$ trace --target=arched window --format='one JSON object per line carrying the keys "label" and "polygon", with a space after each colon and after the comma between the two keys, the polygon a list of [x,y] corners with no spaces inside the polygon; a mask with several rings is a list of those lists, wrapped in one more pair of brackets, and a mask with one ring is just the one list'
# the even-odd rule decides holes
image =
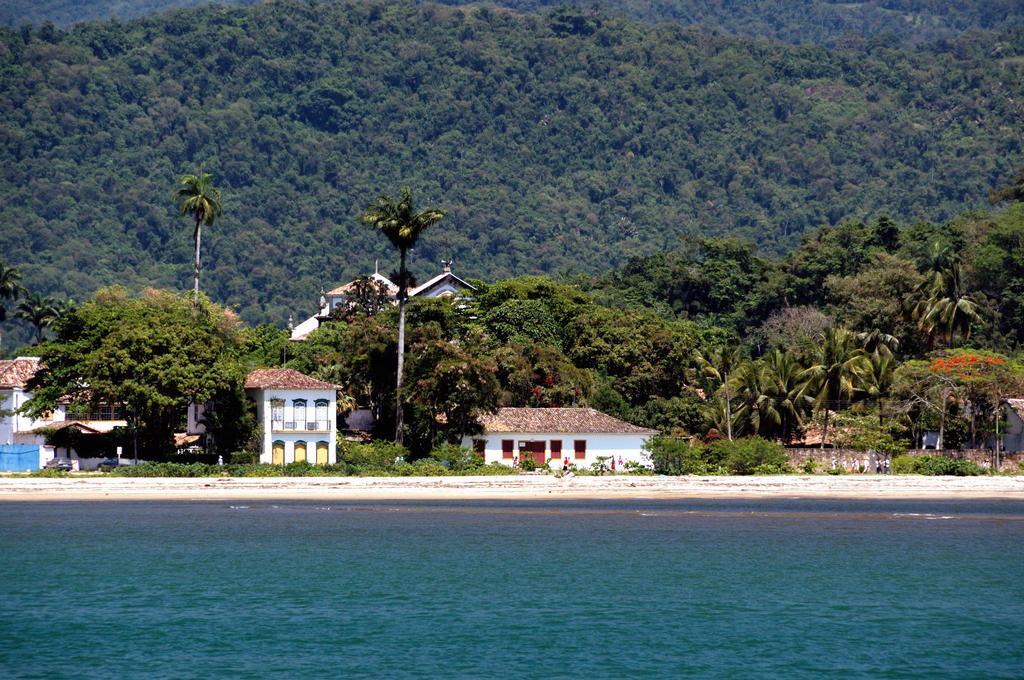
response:
{"label": "arched window", "polygon": [[297,399],[293,401],[293,417],[296,424],[296,429],[301,430],[306,428],[306,400],[302,399]]}
{"label": "arched window", "polygon": [[321,465],[327,465],[329,461],[329,444],[325,441],[318,441],[316,445],[316,464]]}
{"label": "arched window", "polygon": [[283,441],[278,440],[273,442],[272,447],[272,464],[277,465],[284,465],[284,453],[285,449]]}
{"label": "arched window", "polygon": [[306,441],[296,441],[294,447],[294,460],[296,463],[301,462],[307,462],[306,445]]}

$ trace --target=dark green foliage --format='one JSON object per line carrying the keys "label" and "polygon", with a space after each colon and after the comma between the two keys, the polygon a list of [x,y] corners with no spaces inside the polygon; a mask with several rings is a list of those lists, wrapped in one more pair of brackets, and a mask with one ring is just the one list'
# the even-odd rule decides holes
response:
{"label": "dark green foliage", "polygon": [[483,458],[471,449],[466,447],[446,443],[439,446],[430,452],[429,458],[438,462],[448,470],[455,471],[462,471],[483,466]]}
{"label": "dark green foliage", "polygon": [[939,455],[925,455],[916,457],[906,455],[898,457],[892,461],[892,471],[896,474],[916,474],[936,476],[973,476],[989,474],[987,470],[970,461],[951,458]]}
{"label": "dark green foliage", "polygon": [[400,458],[408,458],[409,452],[405,447],[397,445],[392,442],[381,441],[377,440],[367,444],[363,444],[346,441],[339,441],[338,456],[339,460],[355,468],[387,468]]}
{"label": "dark green foliage", "polygon": [[[182,289],[190,279],[191,238],[166,201],[174,178],[203,162],[227,197],[224,219],[204,237],[203,290],[250,323],[283,323],[311,312],[320,287],[368,273],[374,259],[396,260],[384,242],[354,220],[367,200],[385,188],[408,184],[416,195],[450,209],[451,219],[422,237],[410,267],[422,276],[434,274],[443,249],[451,253],[461,274],[492,280],[534,272],[603,272],[636,257],[674,248],[680,236],[741,237],[768,254],[787,252],[812,228],[884,213],[904,222],[924,216],[938,223],[982,203],[991,188],[1005,184],[1019,164],[1022,32],[959,38],[916,48],[853,40],[837,50],[744,40],[671,24],[644,26],[599,12],[568,10],[541,17],[498,9],[282,0],[244,9],[209,6],[121,23],[89,23],[65,32],[47,26],[22,32],[0,28],[1,167],[0,252],[42,296],[68,291],[80,298],[109,283]],[[775,299],[795,304],[819,272],[811,268],[756,297],[734,302],[733,293],[765,279],[763,260],[732,250],[712,255],[684,282],[685,290],[702,299],[696,310],[676,292],[663,293],[688,313],[720,314],[724,324],[754,324]],[[1001,26],[1008,10],[964,11],[970,25]],[[777,1],[761,8],[773,16],[817,16]],[[715,268],[735,260],[741,269]]]}
{"label": "dark green foliage", "polygon": [[732,441],[720,440],[709,445],[709,459],[716,462],[730,474],[740,475],[763,474],[783,474],[791,471],[788,466],[788,455],[782,445],[759,437],[751,437]]}
{"label": "dark green foliage", "polygon": [[645,444],[644,449],[649,456],[655,473],[669,475],[700,474],[706,474],[712,471],[706,458],[706,449],[704,445],[687,439],[677,439],[659,436],[652,438]]}

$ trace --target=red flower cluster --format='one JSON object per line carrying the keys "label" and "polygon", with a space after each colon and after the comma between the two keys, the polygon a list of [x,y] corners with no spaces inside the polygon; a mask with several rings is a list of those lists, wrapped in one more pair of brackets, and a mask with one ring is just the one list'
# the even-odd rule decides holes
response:
{"label": "red flower cluster", "polygon": [[942,371],[955,374],[959,378],[966,380],[973,377],[973,371],[977,368],[1005,363],[1002,359],[996,357],[971,355],[962,355],[948,358],[937,358],[932,361],[930,371],[934,373]]}

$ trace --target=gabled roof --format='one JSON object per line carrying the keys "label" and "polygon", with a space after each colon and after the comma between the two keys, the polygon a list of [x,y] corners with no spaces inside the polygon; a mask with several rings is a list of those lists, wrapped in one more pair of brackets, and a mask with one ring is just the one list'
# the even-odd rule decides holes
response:
{"label": "gabled roof", "polygon": [[[376,272],[368,277],[368,278],[377,284],[384,286],[388,290],[389,294],[394,295],[398,293],[398,285]],[[355,289],[356,279],[329,291],[324,295],[331,297],[345,295]]]}
{"label": "gabled roof", "polygon": [[11,360],[0,360],[0,389],[24,389],[28,380],[32,378],[38,369],[40,361],[39,357],[19,357]]}
{"label": "gabled roof", "polygon": [[[445,271],[419,286],[409,291],[409,297],[420,297],[424,296],[431,297],[447,294],[451,295],[456,294],[461,291],[471,291],[476,289],[473,286],[460,278],[449,271]],[[450,290],[432,294],[435,291],[446,288]]]}
{"label": "gabled roof", "polygon": [[79,421],[53,421],[53,422],[40,425],[33,428],[30,432],[38,433],[46,431],[55,431],[67,429],[75,429],[87,434],[100,434],[99,430]]}
{"label": "gabled roof", "polygon": [[509,432],[550,433],[640,434],[657,434],[656,430],[639,427],[613,417],[591,408],[519,408],[508,407],[499,409],[496,414],[485,414],[479,418],[487,433]]}
{"label": "gabled roof", "polygon": [[1024,397],[1019,398],[1007,398],[1005,401],[1015,412],[1020,419],[1024,422]]}
{"label": "gabled roof", "polygon": [[304,389],[327,390],[340,390],[341,386],[321,381],[301,373],[293,369],[255,369],[248,374],[244,387],[246,389]]}

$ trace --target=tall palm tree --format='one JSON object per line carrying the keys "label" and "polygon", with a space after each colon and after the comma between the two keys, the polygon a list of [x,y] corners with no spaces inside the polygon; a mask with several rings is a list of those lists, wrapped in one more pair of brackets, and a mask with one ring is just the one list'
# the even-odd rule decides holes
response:
{"label": "tall palm tree", "polygon": [[212,226],[215,220],[222,217],[221,192],[212,185],[212,174],[200,172],[199,175],[185,174],[179,181],[179,188],[175,194],[175,200],[180,202],[180,216],[191,215],[195,220],[194,237],[194,306],[198,308],[199,294],[201,225]]}
{"label": "tall palm tree", "polygon": [[405,308],[408,284],[408,274],[406,268],[407,251],[414,246],[419,237],[425,230],[445,217],[447,212],[436,207],[417,212],[409,188],[402,188],[397,201],[387,196],[380,196],[366,208],[360,217],[361,223],[371,226],[384,234],[399,251],[400,257],[398,303],[399,301],[399,325],[396,394],[396,443],[401,445],[403,441],[402,379],[404,354],[405,318]]}
{"label": "tall palm tree", "polygon": [[44,331],[55,323],[61,315],[60,303],[52,297],[44,297],[35,293],[27,293],[18,305],[14,316],[29,322],[36,328],[35,344],[40,344],[43,340]]}
{"label": "tall palm tree", "polygon": [[719,384],[724,393],[723,403],[725,412],[725,421],[728,440],[733,440],[732,428],[733,416],[731,408],[730,378],[740,366],[742,359],[739,348],[719,346],[706,356],[697,351],[695,359],[706,377]]}
{"label": "tall palm tree", "polygon": [[961,267],[959,262],[954,261],[932,272],[916,291],[920,298],[912,313],[918,324],[919,329],[924,330],[928,337],[929,345],[933,344],[936,331],[940,333],[948,345],[957,332],[966,339],[970,338],[971,324],[981,320],[979,306],[966,291],[962,282]]}
{"label": "tall palm tree", "polygon": [[[0,262],[0,299],[14,300],[24,291],[20,283],[21,275],[18,270],[7,266]],[[6,308],[0,303],[0,321],[6,320]]]}
{"label": "tall palm tree", "polygon": [[790,443],[802,424],[802,417],[812,411],[813,400],[802,392],[802,384],[799,378],[803,368],[793,353],[776,349],[763,356],[764,369],[767,375],[765,394],[773,403],[773,409],[779,415],[778,434],[784,443]]}
{"label": "tall palm tree", "polygon": [[806,367],[799,375],[804,384],[800,395],[812,397],[815,410],[825,409],[821,445],[823,449],[827,438],[830,406],[839,413],[844,398],[852,399],[861,376],[867,369],[869,361],[866,351],[857,345],[856,334],[840,326],[830,328],[820,335],[817,342],[809,350],[806,357]]}

